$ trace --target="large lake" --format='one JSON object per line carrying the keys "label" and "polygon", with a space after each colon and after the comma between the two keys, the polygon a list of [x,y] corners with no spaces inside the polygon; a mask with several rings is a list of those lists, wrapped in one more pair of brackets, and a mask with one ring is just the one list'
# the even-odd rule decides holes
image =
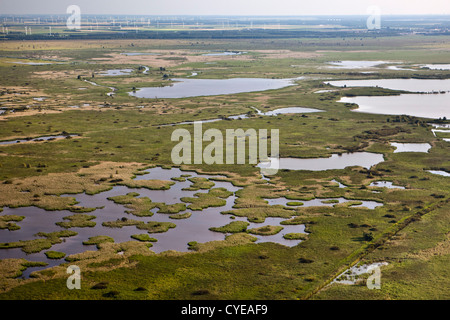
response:
{"label": "large lake", "polygon": [[230,79],[171,79],[175,81],[172,85],[163,87],[148,87],[140,88],[135,92],[129,92],[130,95],[140,98],[181,98],[203,96],[209,96],[261,91],[279,89],[293,85],[294,85],[294,80],[298,80],[301,78],[293,79],[275,79],[253,78],[234,78]]}
{"label": "large lake", "polygon": [[427,93],[428,94],[403,94],[395,96],[370,96],[344,97],[338,102],[347,103],[353,103],[358,104],[359,108],[352,111],[359,112],[381,114],[400,115],[404,114],[414,116],[428,118],[433,118],[450,117],[450,109],[449,105],[450,97],[450,80],[418,79],[380,79],[378,80],[357,80],[333,81],[329,82],[331,85],[339,87],[380,87],[393,90]]}

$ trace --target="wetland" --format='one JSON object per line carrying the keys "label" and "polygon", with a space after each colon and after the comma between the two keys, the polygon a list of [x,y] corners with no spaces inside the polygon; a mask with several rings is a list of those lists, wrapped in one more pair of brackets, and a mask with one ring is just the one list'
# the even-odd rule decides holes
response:
{"label": "wetland", "polygon": [[[329,22],[319,19],[307,31],[295,24],[285,28],[268,27],[252,30],[219,30],[206,18],[203,25],[160,24],[160,28],[118,33],[104,21],[102,32],[82,30],[63,40],[64,26],[51,39],[37,28],[35,38],[22,41],[23,26],[3,37],[0,55],[0,299],[285,299],[448,299],[448,232],[450,224],[449,99],[449,43],[447,35],[411,33],[404,20],[376,34],[350,30],[354,24],[329,29],[318,26]],[[250,163],[250,139],[236,151],[245,155],[245,164],[194,163],[175,166],[170,155],[177,142],[170,139],[176,128],[192,134],[195,121],[223,135],[227,130],[254,129],[279,130],[279,157],[269,162],[258,154],[257,162]],[[370,290],[354,281],[355,277],[363,280],[371,266],[379,266],[383,273],[382,290]],[[66,290],[67,265],[76,264],[84,272],[81,290]],[[277,174],[263,175],[261,169],[277,163]],[[107,288],[90,289],[107,282]],[[107,296],[110,291],[118,292],[115,297]]]}

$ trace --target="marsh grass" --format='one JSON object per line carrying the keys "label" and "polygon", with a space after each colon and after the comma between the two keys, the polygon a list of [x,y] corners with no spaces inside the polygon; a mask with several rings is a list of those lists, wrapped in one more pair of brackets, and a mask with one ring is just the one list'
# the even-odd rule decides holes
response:
{"label": "marsh grass", "polygon": [[74,236],[78,234],[77,232],[64,230],[66,231],[59,231],[48,233],[39,232],[35,235],[42,238],[30,240],[21,240],[16,242],[4,243],[0,243],[0,249],[19,248],[24,252],[28,254],[40,252],[40,251],[51,248],[55,244],[63,242],[62,238]]}
{"label": "marsh grass", "polygon": [[66,254],[62,252],[54,251],[46,251],[45,254],[49,259],[60,259],[64,258]]}
{"label": "marsh grass", "polygon": [[248,227],[249,223],[244,221],[233,221],[228,224],[224,226],[220,227],[213,227],[209,228],[209,230],[217,232],[228,233],[235,233],[246,232]]}
{"label": "marsh grass", "polygon": [[185,212],[187,213],[179,214],[173,214],[169,216],[169,218],[174,219],[187,219],[191,217],[192,213],[193,212]]}
{"label": "marsh grass", "polygon": [[209,181],[209,179],[201,177],[193,177],[187,179],[192,182],[192,185],[189,187],[183,189],[183,190],[190,191],[196,191],[200,189],[208,189],[212,188],[215,184],[213,181]]}
{"label": "marsh grass", "polygon": [[114,239],[108,236],[104,236],[100,235],[98,236],[90,237],[88,240],[84,241],[83,242],[84,245],[97,245],[97,247],[102,243],[109,242],[113,243],[114,241]]}
{"label": "marsh grass", "polygon": [[8,229],[9,231],[13,231],[21,229],[19,228],[21,227],[16,224],[12,222],[18,222],[22,221],[25,217],[24,216],[12,215],[0,215],[0,229]]}
{"label": "marsh grass", "polygon": [[226,205],[226,199],[234,193],[228,191],[224,188],[213,188],[208,191],[208,193],[204,193],[200,192],[195,194],[194,193],[195,197],[182,197],[180,200],[187,203],[190,203],[187,208],[196,211],[200,211],[206,208],[211,207],[220,207]]}
{"label": "marsh grass", "polygon": [[63,219],[69,221],[57,222],[56,225],[57,225],[64,228],[72,228],[79,227],[77,228],[91,227],[95,227],[96,223],[95,221],[90,221],[92,220],[96,218],[96,217],[92,215],[80,214],[75,214],[75,215],[64,217]]}
{"label": "marsh grass", "polygon": [[266,225],[268,226],[263,226],[261,227],[249,229],[248,232],[252,234],[265,236],[268,235],[273,235],[278,233],[283,230],[283,227],[281,226],[276,226]]}
{"label": "marsh grass", "polygon": [[124,205],[126,208],[131,209],[126,211],[126,212],[140,217],[145,216],[151,216],[154,214],[150,210],[154,208],[159,204],[153,202],[147,197],[136,198],[139,196],[139,193],[133,192],[125,195],[110,197],[107,200],[111,200],[115,203]]}
{"label": "marsh grass", "polygon": [[139,229],[148,231],[150,233],[158,233],[167,232],[169,229],[177,227],[174,223],[168,222],[155,222],[151,221],[145,222],[144,221],[122,218],[123,219],[118,219],[114,221],[103,222],[102,225],[106,227],[115,228],[121,228],[127,226],[135,226]]}
{"label": "marsh grass", "polygon": [[131,235],[131,239],[132,238],[139,241],[146,242],[155,242],[158,240],[156,239],[151,237],[147,234],[134,234],[136,235]]}
{"label": "marsh grass", "polygon": [[289,240],[304,240],[308,239],[308,235],[304,233],[288,233],[283,235],[283,238]]}

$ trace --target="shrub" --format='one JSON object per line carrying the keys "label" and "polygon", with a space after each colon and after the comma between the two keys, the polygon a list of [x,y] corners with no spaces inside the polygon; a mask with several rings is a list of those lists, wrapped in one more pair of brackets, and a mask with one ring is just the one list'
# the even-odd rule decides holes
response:
{"label": "shrub", "polygon": [[363,237],[364,241],[372,241],[374,238],[372,232],[363,232]]}
{"label": "shrub", "polygon": [[111,298],[116,298],[120,293],[117,291],[114,290],[110,291],[106,293],[105,292],[102,296],[104,297]]}
{"label": "shrub", "polygon": [[307,264],[315,262],[313,260],[301,257],[301,258],[298,259],[299,263],[305,263]]}
{"label": "shrub", "polygon": [[192,295],[205,295],[210,294],[209,290],[203,289],[199,289],[201,290],[197,290],[193,292],[192,291]]}
{"label": "shrub", "polygon": [[107,282],[101,282],[99,283],[98,283],[91,287],[91,289],[97,290],[100,289],[106,289],[109,283]]}

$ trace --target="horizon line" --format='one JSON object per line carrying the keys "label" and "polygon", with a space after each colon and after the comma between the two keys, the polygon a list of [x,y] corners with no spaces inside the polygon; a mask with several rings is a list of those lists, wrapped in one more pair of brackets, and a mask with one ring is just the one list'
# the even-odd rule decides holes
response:
{"label": "horizon line", "polygon": [[[171,17],[175,16],[180,17],[353,17],[362,16],[366,17],[369,14],[315,14],[293,15],[287,14],[269,15],[271,14],[265,15],[237,14],[229,14],[225,15],[221,14],[149,14],[133,14],[131,13],[127,14],[121,13],[82,13],[85,15],[103,15],[126,16],[136,16],[159,17],[163,16],[166,17]],[[450,16],[450,13],[414,13],[406,14],[396,13],[392,14],[382,14],[382,16]],[[15,15],[19,16],[28,15],[69,15],[66,13],[0,13],[0,16],[10,16]]]}

